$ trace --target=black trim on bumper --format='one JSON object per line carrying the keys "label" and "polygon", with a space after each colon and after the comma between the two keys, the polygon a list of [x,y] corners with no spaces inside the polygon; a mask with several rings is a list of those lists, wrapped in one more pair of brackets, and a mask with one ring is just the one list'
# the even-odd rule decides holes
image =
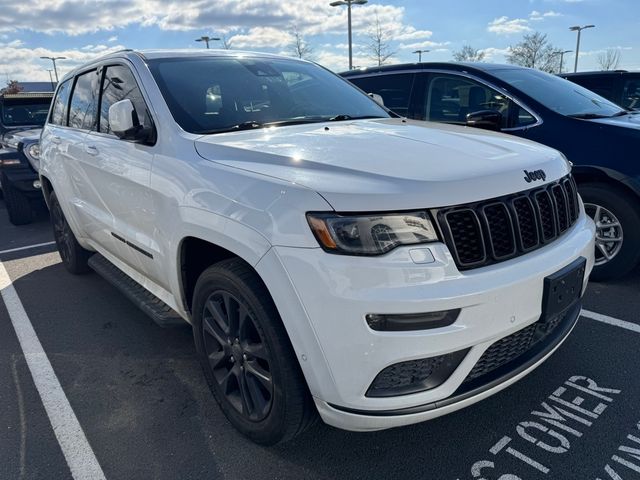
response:
{"label": "black trim on bumper", "polygon": [[578,301],[567,311],[564,321],[560,324],[542,341],[537,344],[514,360],[481,377],[474,381],[463,383],[453,395],[443,400],[413,407],[391,410],[358,410],[329,404],[333,408],[348,413],[369,416],[399,416],[420,413],[452,405],[478,395],[503,383],[523,372],[538,362],[558,346],[568,335],[576,324],[580,314],[582,302]]}

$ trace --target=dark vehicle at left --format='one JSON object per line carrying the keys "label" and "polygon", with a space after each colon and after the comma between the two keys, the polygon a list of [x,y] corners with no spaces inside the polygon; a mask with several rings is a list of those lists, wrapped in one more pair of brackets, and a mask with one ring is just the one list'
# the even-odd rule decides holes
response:
{"label": "dark vehicle at left", "polygon": [[26,130],[42,127],[45,123],[53,96],[53,92],[22,92],[13,94],[0,94],[0,143],[4,143],[4,138],[13,131],[22,130]]}
{"label": "dark vehicle at left", "polygon": [[41,129],[19,131],[5,136],[5,148],[0,149],[0,163],[3,167],[0,171],[0,182],[10,222],[15,225],[22,225],[30,223],[33,217],[33,208],[35,203],[42,203],[43,199],[38,172],[39,168],[39,144]]}
{"label": "dark vehicle at left", "polygon": [[33,215],[33,207],[34,203],[43,201],[38,178],[39,146],[39,140],[41,128],[45,123],[54,92],[21,92],[0,95],[0,185],[7,209],[10,221],[15,225],[23,225],[31,222]]}

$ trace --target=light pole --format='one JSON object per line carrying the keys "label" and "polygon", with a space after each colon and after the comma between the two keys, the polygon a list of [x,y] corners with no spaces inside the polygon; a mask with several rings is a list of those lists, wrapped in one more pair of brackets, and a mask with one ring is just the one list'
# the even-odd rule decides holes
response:
{"label": "light pole", "polygon": [[330,2],[330,6],[334,7],[347,5],[348,15],[348,39],[349,61],[349,70],[353,70],[352,49],[352,32],[351,9],[352,5],[363,5],[369,2],[366,0],[339,0],[331,3]]}
{"label": "light pole", "polygon": [[53,79],[52,73],[53,69],[47,69],[48,73],[49,71],[51,87],[51,91],[54,91],[55,89]]}
{"label": "light pole", "polygon": [[205,42],[207,50],[208,48],[209,50],[209,42],[212,41],[218,41],[221,39],[217,37],[201,36],[201,37],[195,40],[195,41],[200,42]]}
{"label": "light pole", "polygon": [[564,51],[558,51],[553,54],[553,56],[561,55],[560,56],[560,61],[559,74],[563,73],[563,59],[565,54],[573,52],[570,50],[566,50]]}
{"label": "light pole", "polygon": [[420,55],[419,56],[419,63],[421,63],[422,55],[424,53],[428,53],[431,51],[429,50],[417,50],[412,53]]}
{"label": "light pole", "polygon": [[574,73],[577,72],[578,65],[579,53],[581,37],[581,32],[586,29],[593,28],[596,26],[594,25],[588,25],[584,26],[576,26],[570,27],[570,31],[577,31],[577,43],[575,55],[575,60]]}
{"label": "light pole", "polygon": [[47,59],[52,61],[53,63],[53,69],[55,73],[56,83],[58,83],[59,79],[57,70],[56,61],[57,60],[67,59],[64,57],[60,56],[58,57],[42,56],[39,58],[43,59]]}

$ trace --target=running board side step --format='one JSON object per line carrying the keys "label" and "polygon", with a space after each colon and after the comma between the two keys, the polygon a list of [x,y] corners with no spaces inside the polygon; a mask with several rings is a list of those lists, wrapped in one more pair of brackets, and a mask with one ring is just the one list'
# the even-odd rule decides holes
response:
{"label": "running board side step", "polygon": [[179,326],[183,326],[187,323],[181,316],[165,303],[131,278],[100,254],[96,253],[89,259],[88,263],[91,269],[92,269],[123,294],[162,328],[167,328]]}

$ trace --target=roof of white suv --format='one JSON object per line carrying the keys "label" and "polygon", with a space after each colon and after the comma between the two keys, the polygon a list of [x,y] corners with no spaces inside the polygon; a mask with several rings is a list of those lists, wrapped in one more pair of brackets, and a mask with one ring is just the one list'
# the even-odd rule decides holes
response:
{"label": "roof of white suv", "polygon": [[[144,50],[122,49],[96,58],[92,61],[84,64],[67,73],[61,80],[61,82],[75,75],[80,71],[94,64],[113,58],[127,58],[138,57],[144,60],[154,59],[169,58],[206,57],[204,56],[217,57],[233,57],[286,58],[286,56],[261,52],[219,49],[154,49]],[[292,60],[303,62],[308,61],[292,57]]]}

